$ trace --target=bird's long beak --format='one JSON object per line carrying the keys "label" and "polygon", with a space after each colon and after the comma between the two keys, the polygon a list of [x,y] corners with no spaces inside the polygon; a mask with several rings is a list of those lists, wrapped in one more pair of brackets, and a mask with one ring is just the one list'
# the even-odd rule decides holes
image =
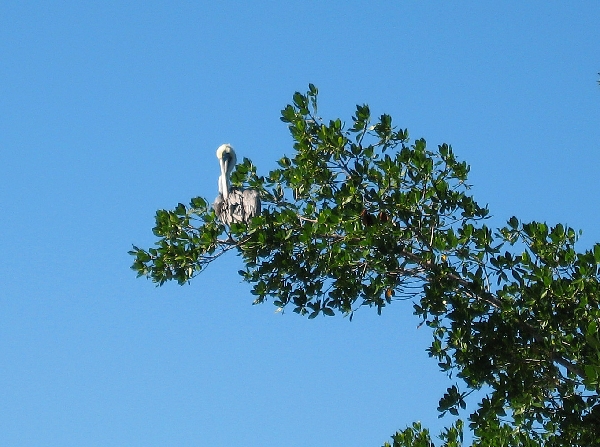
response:
{"label": "bird's long beak", "polygon": [[226,175],[229,162],[228,158],[224,158],[223,160],[222,158],[220,163],[221,169],[221,180],[222,184],[221,186],[223,194],[223,198],[226,200],[228,197],[228,183]]}

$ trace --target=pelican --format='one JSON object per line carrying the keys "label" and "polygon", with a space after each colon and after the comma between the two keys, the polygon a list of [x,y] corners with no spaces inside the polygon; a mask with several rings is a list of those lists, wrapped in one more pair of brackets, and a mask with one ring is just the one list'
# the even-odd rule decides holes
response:
{"label": "pelican", "polygon": [[257,191],[252,189],[242,190],[230,187],[230,175],[234,168],[237,161],[236,155],[232,146],[228,144],[223,144],[217,149],[216,154],[220,164],[220,169],[221,173],[218,180],[218,189],[219,193],[213,204],[213,207],[218,217],[225,225],[229,225],[234,222],[246,223],[253,217],[259,214],[261,209],[260,197]]}

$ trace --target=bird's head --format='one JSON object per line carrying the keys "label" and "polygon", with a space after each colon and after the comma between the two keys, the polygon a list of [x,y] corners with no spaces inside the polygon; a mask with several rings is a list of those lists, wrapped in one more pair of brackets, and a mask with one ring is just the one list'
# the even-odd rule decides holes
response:
{"label": "bird's head", "polygon": [[217,149],[216,154],[217,158],[222,162],[226,162],[229,166],[233,167],[236,163],[236,155],[234,150],[232,146],[228,144],[223,144]]}

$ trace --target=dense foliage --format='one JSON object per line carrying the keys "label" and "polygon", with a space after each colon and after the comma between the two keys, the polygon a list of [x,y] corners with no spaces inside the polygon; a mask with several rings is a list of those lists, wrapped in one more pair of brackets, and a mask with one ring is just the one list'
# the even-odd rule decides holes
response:
{"label": "dense foliage", "polygon": [[[438,411],[456,415],[466,407],[465,397],[475,390],[485,390],[485,396],[468,418],[478,446],[587,446],[600,444],[600,285],[599,281],[600,243],[584,253],[575,251],[576,231],[559,224],[551,227],[539,222],[523,223],[513,216],[505,227],[494,230],[485,224],[489,211],[474,200],[467,184],[468,165],[457,160],[450,146],[444,144],[430,150],[422,138],[410,143],[407,131],[393,127],[391,116],[383,115],[373,122],[367,105],[358,106],[349,126],[337,119],[326,122],[317,115],[317,89],[310,84],[307,94],[296,93],[281,115],[294,140],[293,156],[279,159],[279,168],[261,177],[248,159],[239,164],[232,176],[233,186],[258,189],[265,207],[249,224],[222,225],[205,199],[195,197],[187,207],[180,203],[173,211],[159,210],[156,216],[156,246],[147,250],[136,247],[130,252],[135,258],[132,269],[160,284],[172,279],[184,284],[222,254],[233,249],[243,258],[246,268],[239,273],[251,284],[256,304],[271,298],[276,306],[310,317],[340,313],[350,317],[361,306],[370,306],[380,312],[396,299],[413,299],[415,314],[432,330],[433,340],[428,352],[444,371],[461,379],[463,389],[453,385],[440,400]],[[427,431],[416,425],[394,435],[392,446],[434,446]],[[440,436],[445,447],[461,445],[463,423],[459,421]]]}

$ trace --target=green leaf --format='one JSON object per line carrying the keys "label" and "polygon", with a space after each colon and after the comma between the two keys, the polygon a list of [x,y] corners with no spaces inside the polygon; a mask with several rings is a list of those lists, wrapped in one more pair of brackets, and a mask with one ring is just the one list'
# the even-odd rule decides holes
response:
{"label": "green leaf", "polygon": [[335,314],[334,310],[328,307],[324,307],[322,310],[323,314],[329,316],[335,316]]}
{"label": "green leaf", "polygon": [[600,244],[594,244],[593,249],[593,253],[596,263],[600,264]]}

